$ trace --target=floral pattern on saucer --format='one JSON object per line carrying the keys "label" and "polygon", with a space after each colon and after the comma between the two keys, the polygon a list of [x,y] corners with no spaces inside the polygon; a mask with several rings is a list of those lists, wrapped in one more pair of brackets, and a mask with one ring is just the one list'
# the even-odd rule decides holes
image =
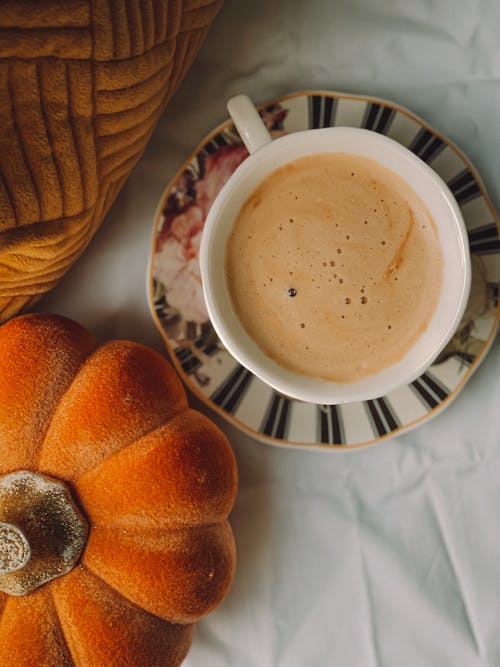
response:
{"label": "floral pattern on saucer", "polygon": [[333,406],[314,405],[293,400],[274,391],[236,362],[223,347],[209,321],[203,297],[198,257],[202,230],[209,209],[221,188],[248,154],[230,120],[222,124],[202,143],[167,188],[162,199],[155,224],[151,262],[149,298],[153,316],[164,338],[173,361],[188,387],[212,408],[259,439],[282,445],[335,448],[370,444],[409,429],[436,415],[457,395],[489,349],[497,328],[499,315],[498,290],[500,275],[499,222],[477,173],[457,147],[434,131],[422,120],[395,104],[377,99],[332,92],[312,91],[285,96],[262,107],[259,113],[273,136],[305,129],[339,125],[365,128],[385,134],[411,149],[446,181],[460,206],[468,231],[472,262],[472,290],[464,317],[454,337],[433,365],[416,381],[376,400]]}

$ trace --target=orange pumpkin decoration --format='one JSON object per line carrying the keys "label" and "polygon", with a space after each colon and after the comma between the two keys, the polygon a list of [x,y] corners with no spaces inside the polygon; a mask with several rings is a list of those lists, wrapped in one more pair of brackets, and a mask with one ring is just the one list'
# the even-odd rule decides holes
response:
{"label": "orange pumpkin decoration", "polygon": [[115,340],[98,347],[93,336],[75,322],[54,315],[29,315],[12,320],[0,328],[0,665],[22,667],[83,666],[87,667],[179,665],[190,647],[194,622],[221,602],[231,582],[235,563],[234,541],[227,519],[235,498],[237,475],[233,453],[224,435],[208,418],[188,408],[185,392],[173,369],[158,353],[136,343]]}

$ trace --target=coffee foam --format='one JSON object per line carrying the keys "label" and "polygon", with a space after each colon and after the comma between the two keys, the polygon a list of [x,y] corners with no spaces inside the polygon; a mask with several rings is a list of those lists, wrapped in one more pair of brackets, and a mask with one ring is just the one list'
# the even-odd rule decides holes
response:
{"label": "coffee foam", "polygon": [[371,159],[340,153],[323,153],[298,159],[276,170],[261,183],[243,205],[227,243],[225,263],[227,281],[234,309],[247,332],[268,356],[284,367],[300,374],[340,382],[352,382],[376,373],[398,362],[426,329],[437,305],[442,284],[443,261],[435,224],[423,203],[410,186],[393,172]]}

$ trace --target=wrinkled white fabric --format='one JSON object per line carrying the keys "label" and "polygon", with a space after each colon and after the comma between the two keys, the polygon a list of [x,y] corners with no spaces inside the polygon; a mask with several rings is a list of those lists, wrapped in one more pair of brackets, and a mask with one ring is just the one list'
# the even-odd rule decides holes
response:
{"label": "wrinkled white fabric", "polygon": [[[500,352],[499,342],[455,402],[440,416],[415,431],[383,444],[349,452],[308,452],[260,445],[223,424],[234,445],[240,469],[240,489],[232,520],[238,551],[238,567],[231,594],[217,611],[199,623],[186,667],[493,667],[500,665]],[[248,92],[258,103],[293,90],[318,88],[373,94],[407,106],[464,149],[478,168],[497,208],[500,200],[500,3],[496,0],[251,0],[227,0],[196,62],[162,119],[145,153],[89,249],[56,290],[39,305],[77,319],[103,337],[132,338],[164,350],[149,314],[144,288],[154,212],[165,185],[204,135],[225,118],[225,99],[238,92]]]}

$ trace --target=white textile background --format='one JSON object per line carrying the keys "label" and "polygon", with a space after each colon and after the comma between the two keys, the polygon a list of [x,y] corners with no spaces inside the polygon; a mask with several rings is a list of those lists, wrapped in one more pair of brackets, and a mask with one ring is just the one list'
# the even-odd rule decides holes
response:
{"label": "white textile background", "polygon": [[[238,548],[238,567],[231,594],[217,611],[199,623],[186,667],[495,667],[500,665],[500,350],[498,341],[469,384],[448,410],[421,428],[384,444],[350,452],[307,452],[258,444],[225,425],[234,446],[240,470],[240,489],[232,520]],[[164,349],[148,312],[144,286],[154,212],[164,186],[204,135],[225,118],[225,100],[237,92],[248,92],[257,103],[294,90],[317,88],[372,94],[404,104],[462,147],[478,168],[498,209],[500,194],[500,1],[492,0],[228,0],[191,71],[161,121],[150,145],[83,258],[39,307],[76,318],[100,336],[130,338]]]}

